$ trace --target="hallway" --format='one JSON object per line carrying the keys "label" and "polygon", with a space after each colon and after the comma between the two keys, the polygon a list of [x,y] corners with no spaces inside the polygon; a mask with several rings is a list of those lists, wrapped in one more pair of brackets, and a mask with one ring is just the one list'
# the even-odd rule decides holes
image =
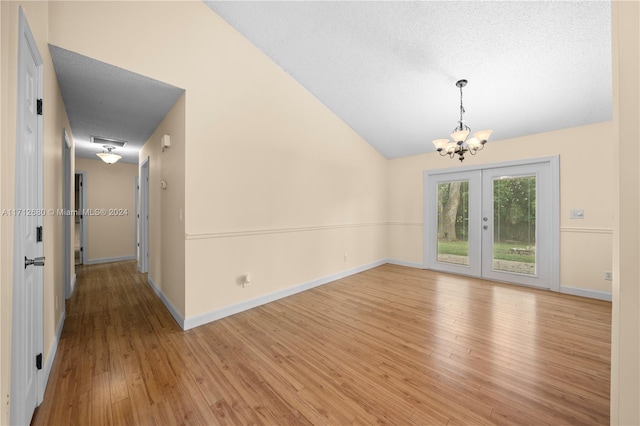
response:
{"label": "hallway", "polygon": [[180,329],[146,282],[146,275],[137,273],[135,261],[82,267],[75,293],[67,303],[67,317],[43,404],[36,412],[32,425],[232,424],[330,424],[334,425],[387,423],[413,425],[458,423],[463,424],[609,424],[610,303],[396,266],[386,265],[184,332]]}

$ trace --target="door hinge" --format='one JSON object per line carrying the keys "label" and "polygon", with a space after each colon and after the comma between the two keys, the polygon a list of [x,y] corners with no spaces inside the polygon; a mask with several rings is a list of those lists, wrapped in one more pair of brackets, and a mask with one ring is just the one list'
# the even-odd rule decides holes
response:
{"label": "door hinge", "polygon": [[37,99],[37,115],[43,115],[43,100],[41,99]]}
{"label": "door hinge", "polygon": [[38,226],[36,230],[37,230],[36,235],[36,242],[42,242],[43,240],[43,228],[42,226]]}
{"label": "door hinge", "polygon": [[83,251],[83,247],[80,247],[80,251],[82,252]]}
{"label": "door hinge", "polygon": [[43,369],[42,368],[42,353],[41,353],[36,356],[36,368],[39,370]]}

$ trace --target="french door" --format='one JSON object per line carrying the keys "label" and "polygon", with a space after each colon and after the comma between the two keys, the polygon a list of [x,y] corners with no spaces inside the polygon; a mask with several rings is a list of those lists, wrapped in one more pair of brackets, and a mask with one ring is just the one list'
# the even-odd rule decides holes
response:
{"label": "french door", "polygon": [[486,166],[481,169],[463,169],[459,171],[437,171],[425,173],[425,217],[426,265],[429,269],[549,289],[558,290],[558,161],[555,157],[533,162],[520,162],[507,165]]}

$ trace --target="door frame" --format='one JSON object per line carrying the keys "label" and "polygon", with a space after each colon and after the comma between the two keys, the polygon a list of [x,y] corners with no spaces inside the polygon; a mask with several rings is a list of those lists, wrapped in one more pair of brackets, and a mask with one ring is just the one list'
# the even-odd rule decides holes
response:
{"label": "door frame", "polygon": [[136,259],[140,259],[140,236],[139,232],[140,226],[140,207],[139,209],[140,196],[139,175],[135,175],[134,200],[135,211],[134,222],[134,230],[135,236],[134,247],[134,251],[136,254]]}
{"label": "door frame", "polygon": [[146,157],[140,164],[139,177],[139,183],[140,189],[139,193],[140,199],[140,242],[140,247],[138,261],[138,268],[139,272],[144,273],[148,272],[149,268],[149,225],[150,187],[149,183],[150,169],[150,157]]}
{"label": "door frame", "polygon": [[80,177],[80,190],[78,191],[80,199],[78,205],[80,210],[75,214],[80,216],[81,225],[80,228],[80,265],[84,265],[87,258],[88,258],[87,241],[86,219],[85,212],[87,211],[86,204],[86,172],[82,171],[76,171],[74,176],[79,175]]}
{"label": "door frame", "polygon": [[[23,373],[28,363],[35,363],[35,359],[27,359],[27,355],[20,349],[25,347],[25,325],[20,319],[20,308],[24,303],[24,294],[20,290],[23,283],[20,274],[15,272],[25,268],[24,248],[17,231],[20,229],[20,218],[17,214],[14,219],[13,264],[12,327],[11,348],[11,380],[10,389],[11,395],[10,418],[11,425],[31,422],[31,418],[23,418],[28,415],[24,391],[25,383]],[[43,99],[43,61],[23,10],[21,6],[19,10],[17,78],[17,113],[16,144],[22,140],[21,134],[24,123],[24,97],[23,89],[25,85],[23,67],[26,55],[33,56],[37,71],[37,99]],[[24,173],[19,166],[23,163],[18,156],[21,150],[16,146],[15,189],[15,209],[28,208],[41,210],[44,205],[44,194],[43,115],[37,115],[37,139],[36,143],[37,169],[36,185],[38,186],[37,193],[38,206],[21,206],[18,200],[19,183],[24,181]],[[34,315],[35,353],[43,353],[44,279],[43,268],[35,268],[36,291],[34,305]],[[44,368],[35,372],[36,407],[42,402],[44,391]],[[43,226],[44,215],[36,215],[38,226]],[[37,251],[38,256],[43,256],[44,249],[41,245]]]}
{"label": "door frame", "polygon": [[522,166],[545,163],[549,165],[549,176],[551,184],[550,195],[552,207],[550,214],[551,233],[550,238],[550,275],[549,279],[550,290],[560,292],[560,169],[560,159],[559,155],[544,157],[468,166],[427,170],[423,170],[423,217],[424,221],[423,232],[423,269],[430,269],[428,261],[430,254],[428,248],[429,229],[428,224],[431,219],[427,196],[428,192],[429,177],[445,174],[479,171],[491,169],[518,166]]}
{"label": "door frame", "polygon": [[[63,278],[64,282],[63,289],[63,300],[70,298],[73,290],[72,285],[72,270],[71,266],[73,233],[73,228],[71,222],[75,216],[72,214],[73,210],[71,204],[71,159],[72,155],[71,144],[67,131],[63,127],[63,137],[64,143],[62,147],[63,153],[63,181],[62,185],[63,201],[63,213],[62,217],[63,223]],[[65,311],[65,305],[63,302],[62,310]]]}

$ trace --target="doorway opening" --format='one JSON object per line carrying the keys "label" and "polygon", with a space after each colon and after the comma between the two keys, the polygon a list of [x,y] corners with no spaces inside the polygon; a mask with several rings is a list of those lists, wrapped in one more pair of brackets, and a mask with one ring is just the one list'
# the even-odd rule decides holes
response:
{"label": "doorway opening", "polygon": [[85,209],[86,197],[84,181],[86,180],[86,174],[83,172],[75,172],[75,179],[74,189],[75,193],[75,208],[76,214],[74,217],[74,233],[75,237],[74,244],[74,263],[77,269],[84,264],[86,254],[85,252],[86,228],[84,215]]}

